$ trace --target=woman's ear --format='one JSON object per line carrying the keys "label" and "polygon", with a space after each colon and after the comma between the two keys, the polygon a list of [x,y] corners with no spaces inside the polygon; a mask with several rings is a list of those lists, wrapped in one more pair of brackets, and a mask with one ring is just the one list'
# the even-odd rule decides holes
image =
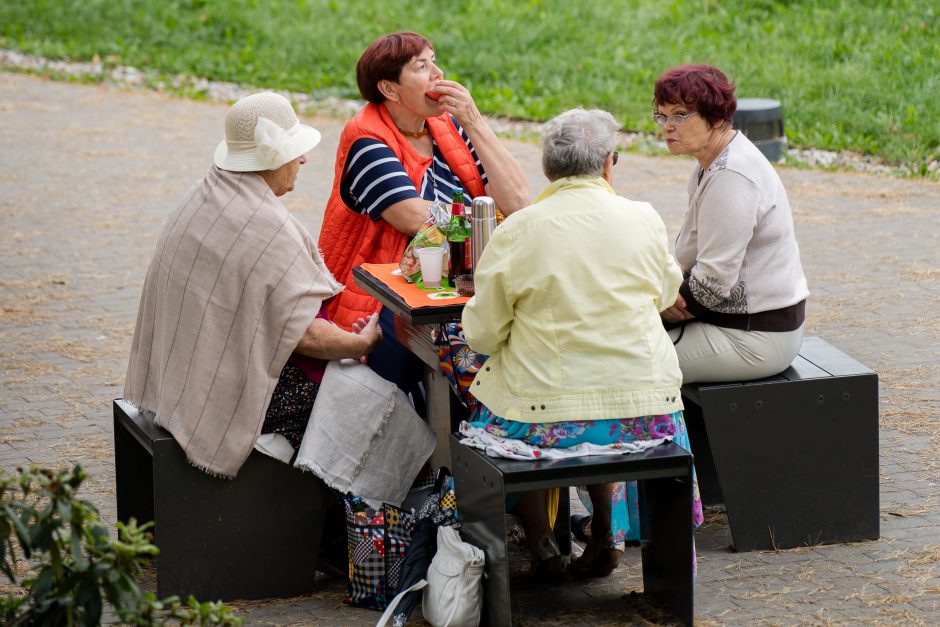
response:
{"label": "woman's ear", "polygon": [[397,92],[398,88],[397,83],[383,79],[378,82],[377,86],[379,90],[386,99],[394,102],[398,102],[400,98]]}
{"label": "woman's ear", "polygon": [[613,157],[614,153],[610,152],[605,159],[602,173],[602,177],[609,183],[607,184],[612,184],[612,179]]}
{"label": "woman's ear", "polygon": [[719,131],[733,128],[733,120],[721,120],[715,123],[707,122],[711,130],[717,130]]}

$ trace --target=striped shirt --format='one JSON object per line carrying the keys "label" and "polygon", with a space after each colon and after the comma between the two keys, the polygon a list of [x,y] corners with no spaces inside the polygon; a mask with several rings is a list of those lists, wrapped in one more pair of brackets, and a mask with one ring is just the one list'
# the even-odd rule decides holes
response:
{"label": "striped shirt", "polygon": [[[444,159],[436,143],[432,140],[433,151],[432,164],[423,177],[420,192],[415,187],[395,153],[384,143],[372,138],[361,138],[355,142],[348,153],[345,171],[340,187],[341,197],[347,206],[358,213],[367,214],[375,221],[381,219],[383,211],[393,204],[413,198],[422,198],[431,202],[439,200],[449,204],[452,200],[454,188],[464,187]],[[484,184],[488,183],[487,176],[466,133],[451,116],[452,121],[470,150]],[[464,190],[464,202],[469,205],[473,198]]]}

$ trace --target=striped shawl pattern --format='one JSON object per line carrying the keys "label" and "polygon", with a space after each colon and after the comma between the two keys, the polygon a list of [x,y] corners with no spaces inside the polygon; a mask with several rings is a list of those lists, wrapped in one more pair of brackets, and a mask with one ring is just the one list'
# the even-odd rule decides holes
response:
{"label": "striped shawl pattern", "polygon": [[301,223],[289,213],[258,173],[230,173],[214,166],[170,215],[160,236],[145,279],[126,377],[124,398],[143,410],[155,412],[155,423],[171,432],[192,464],[214,475],[232,479],[249,455],[261,429],[267,407],[282,368],[323,302],[343,289],[324,265],[313,239]]}

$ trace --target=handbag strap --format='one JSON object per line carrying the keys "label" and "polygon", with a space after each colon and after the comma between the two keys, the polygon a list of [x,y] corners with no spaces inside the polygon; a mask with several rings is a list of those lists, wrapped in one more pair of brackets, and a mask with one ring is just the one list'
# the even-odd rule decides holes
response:
{"label": "handbag strap", "polygon": [[[467,573],[469,566],[469,562],[465,561],[461,570],[458,589],[464,592],[467,584]],[[457,610],[460,605],[460,601],[462,597],[458,597],[451,605],[450,612],[442,627],[449,627],[454,616]]]}
{"label": "handbag strap", "polygon": [[376,623],[376,627],[385,627],[394,614],[395,610],[405,595],[411,592],[419,590],[427,586],[428,583],[425,579],[421,579],[410,587],[399,592],[388,605],[385,611]]}
{"label": "handbag strap", "polygon": [[445,466],[440,466],[434,483],[433,490],[434,493],[439,494],[442,487],[447,477],[451,476],[451,471]]}
{"label": "handbag strap", "polygon": [[[471,555],[464,558],[458,580],[458,590],[465,593],[468,583],[468,572],[475,556],[475,552],[472,546],[462,540],[454,529],[454,534],[445,536],[444,546],[455,555],[459,554],[458,548],[462,545],[466,545],[471,547]],[[450,612],[447,618],[443,624],[445,627],[449,626],[460,604],[460,597],[451,604]],[[438,550],[441,550],[440,543]]]}

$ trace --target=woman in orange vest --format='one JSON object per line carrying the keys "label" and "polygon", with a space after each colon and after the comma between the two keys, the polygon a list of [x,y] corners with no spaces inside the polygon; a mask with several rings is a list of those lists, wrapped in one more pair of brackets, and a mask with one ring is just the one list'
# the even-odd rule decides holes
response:
{"label": "woman in orange vest", "polygon": [[429,204],[437,199],[450,203],[454,188],[463,188],[467,205],[478,195],[490,195],[505,216],[529,204],[529,189],[525,174],[479,112],[469,91],[457,82],[444,80],[429,39],[417,33],[401,32],[381,36],[368,47],[357,63],[357,85],[367,104],[346,124],[338,145],[333,186],[318,240],[327,266],[347,289],[331,302],[329,319],[348,330],[357,319],[378,311],[385,340],[370,356],[369,365],[386,379],[395,382],[420,403],[420,395],[415,393],[421,373],[421,363],[394,339],[393,315],[354,284],[351,269],[363,263],[398,263],[406,245],[427,217]]}

